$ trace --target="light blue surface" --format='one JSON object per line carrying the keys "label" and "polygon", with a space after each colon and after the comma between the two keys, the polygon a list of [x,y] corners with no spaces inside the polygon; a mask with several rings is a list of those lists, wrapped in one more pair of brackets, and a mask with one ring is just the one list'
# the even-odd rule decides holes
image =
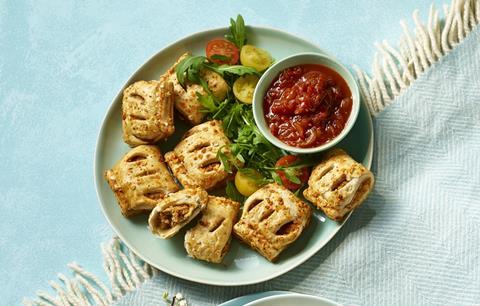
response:
{"label": "light blue surface", "polygon": [[93,152],[100,123],[109,104],[126,79],[149,57],[167,44],[193,32],[226,25],[230,16],[242,13],[247,23],[280,28],[315,42],[336,56],[347,66],[355,63],[364,68],[369,68],[374,53],[373,42],[385,39],[396,42],[401,32],[398,22],[401,18],[409,19],[412,11],[418,7],[425,17],[431,0],[345,1],[233,1],[229,2],[185,1],[154,1],[129,3],[116,1],[15,1],[2,0],[0,5],[0,277],[4,281],[0,289],[0,304],[10,305],[17,304],[23,296],[33,296],[36,289],[48,289],[47,280],[55,278],[58,272],[67,272],[66,263],[75,260],[99,275],[103,271],[99,244],[113,235],[98,206],[93,183]]}

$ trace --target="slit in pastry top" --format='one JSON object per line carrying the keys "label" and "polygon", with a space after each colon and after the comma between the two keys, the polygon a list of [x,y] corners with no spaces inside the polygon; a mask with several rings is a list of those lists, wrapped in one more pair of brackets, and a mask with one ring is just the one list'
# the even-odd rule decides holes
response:
{"label": "slit in pastry top", "polygon": [[175,176],[184,187],[200,187],[209,190],[213,189],[224,184],[229,174],[225,171],[223,166],[217,156],[219,149],[226,155],[231,155],[230,146],[230,142],[224,133],[221,121],[215,120],[211,120],[196,126],[186,132],[183,138],[172,151],[165,154],[166,161]]}
{"label": "slit in pastry top", "polygon": [[125,89],[123,93],[122,108],[122,120],[123,138],[126,143],[132,147],[144,144],[153,144],[173,134],[175,130],[173,120],[174,91],[172,82],[166,81],[154,81],[139,81],[134,83]]}
{"label": "slit in pastry top", "polygon": [[235,224],[234,229],[235,235],[270,261],[276,260],[280,253],[284,250],[296,240],[310,222],[311,214],[311,210],[310,206],[299,199],[290,191],[284,187],[274,183],[265,186],[253,193],[245,202],[240,220]]}
{"label": "slit in pastry top", "polygon": [[110,169],[105,171],[105,178],[115,195],[119,204],[122,214],[127,217],[143,212],[152,210],[160,199],[169,193],[176,192],[179,188],[175,182],[166,165],[160,150],[156,146],[150,145],[141,145],[132,149]]}
{"label": "slit in pastry top", "polygon": [[335,149],[327,154],[326,158],[313,169],[308,182],[308,186],[303,193],[306,199],[312,202],[318,208],[324,211],[329,218],[339,221],[343,219],[348,213],[360,205],[367,196],[373,187],[374,182],[374,178],[372,173],[362,165],[354,160],[344,151],[340,149]]}
{"label": "slit in pastry top", "polygon": [[231,238],[233,225],[237,219],[240,203],[234,201],[223,197],[209,196],[207,207],[203,213],[201,218],[194,227],[187,231],[184,244],[188,254],[194,258],[220,264],[229,249]]}

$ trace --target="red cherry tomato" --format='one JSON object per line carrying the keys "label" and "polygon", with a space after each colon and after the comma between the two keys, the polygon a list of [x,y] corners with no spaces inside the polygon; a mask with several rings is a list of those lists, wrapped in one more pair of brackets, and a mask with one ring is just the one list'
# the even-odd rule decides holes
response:
{"label": "red cherry tomato", "polygon": [[[288,180],[284,172],[285,171],[277,170],[277,173],[280,177],[284,186],[289,189],[292,190],[296,190],[300,188],[302,184],[297,184]],[[282,166],[286,167],[291,165],[299,160],[299,157],[298,157],[294,155],[287,155],[278,159],[277,163],[276,161],[276,166]],[[307,167],[303,168],[299,168],[297,177],[299,178],[302,183],[303,184],[307,182],[309,178],[310,173],[309,169]]]}
{"label": "red cherry tomato", "polygon": [[[231,42],[227,40],[223,39],[213,39],[207,43],[206,50],[206,56],[210,61],[219,65],[226,64],[233,65],[237,63],[239,59],[239,49]],[[225,60],[213,57],[216,55],[226,57]]]}

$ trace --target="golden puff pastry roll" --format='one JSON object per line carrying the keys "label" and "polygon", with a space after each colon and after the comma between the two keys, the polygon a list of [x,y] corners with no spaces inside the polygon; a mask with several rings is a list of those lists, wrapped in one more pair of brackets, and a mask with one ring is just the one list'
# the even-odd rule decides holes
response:
{"label": "golden puff pastry roll", "polygon": [[172,193],[163,198],[152,211],[148,219],[149,227],[152,233],[164,239],[172,237],[201,212],[204,210],[208,202],[208,193],[204,190],[200,188],[187,188],[174,193]]}
{"label": "golden puff pastry roll", "polygon": [[374,184],[374,177],[372,173],[361,164],[352,159],[346,152],[340,149],[334,149],[328,153],[326,157],[321,163],[314,167],[308,182],[308,187],[303,191],[304,196],[318,208],[322,210],[329,218],[337,221],[341,221],[350,212],[357,207],[366,199]]}
{"label": "golden puff pastry roll", "polygon": [[152,144],[173,134],[175,130],[173,120],[174,90],[173,84],[168,81],[138,81],[128,87],[124,90],[122,104],[122,118],[123,138],[126,143],[132,147],[144,144]]}
{"label": "golden puff pastry roll", "polygon": [[190,257],[214,263],[221,263],[224,257],[229,250],[233,225],[236,221],[240,203],[234,201],[223,197],[209,196],[209,199],[206,210],[202,213],[202,216],[196,226],[186,232],[184,245]]}
{"label": "golden puff pastry roll", "polygon": [[110,169],[105,171],[105,177],[116,197],[120,206],[122,214],[127,217],[146,211],[152,210],[160,199],[169,193],[176,192],[179,188],[168,170],[160,151],[156,146],[148,145],[141,145],[131,150]]}
{"label": "golden puff pastry roll", "polygon": [[[168,80],[172,82],[174,86],[175,98],[175,107],[180,114],[193,125],[196,125],[202,122],[205,114],[202,110],[202,104],[198,101],[197,92],[202,95],[206,95],[206,92],[201,85],[190,83],[186,84],[186,89],[183,88],[178,81],[175,70],[179,62],[189,56],[189,53],[184,53],[177,61],[160,79],[163,80]],[[208,87],[214,96],[219,100],[224,100],[228,91],[228,86],[224,79],[219,74],[207,69],[201,70],[201,76],[207,83]]]}
{"label": "golden puff pastry roll", "polygon": [[300,235],[310,222],[312,211],[311,207],[299,199],[290,191],[284,187],[276,183],[272,183],[265,186],[253,193],[245,202],[240,220],[234,226],[234,234],[245,243],[258,252],[270,261],[275,261],[281,252],[294,242]]}
{"label": "golden puff pastry roll", "polygon": [[199,187],[210,190],[224,184],[229,174],[225,171],[223,166],[217,157],[218,150],[220,149],[227,155],[231,154],[230,147],[230,142],[223,132],[222,121],[212,120],[196,126],[186,132],[182,139],[172,151],[165,154],[165,159],[173,174],[184,187]]}

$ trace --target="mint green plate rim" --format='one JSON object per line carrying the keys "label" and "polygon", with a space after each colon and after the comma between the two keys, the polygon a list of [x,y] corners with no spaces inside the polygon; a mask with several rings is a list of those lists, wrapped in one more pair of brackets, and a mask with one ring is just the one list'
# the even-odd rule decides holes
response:
{"label": "mint green plate rim", "polygon": [[[229,253],[222,264],[218,265],[199,261],[189,258],[183,248],[183,231],[170,240],[161,240],[154,237],[147,228],[146,216],[140,216],[130,219],[124,218],[121,214],[113,194],[103,177],[104,170],[109,168],[129,150],[121,137],[121,102],[123,89],[133,82],[143,79],[156,79],[184,52],[189,51],[195,54],[203,54],[206,42],[211,39],[221,37],[229,30],[224,27],[199,32],[183,38],[167,46],[155,54],[130,76],[111,103],[102,122],[96,144],[94,160],[94,178],[97,195],[101,208],[107,220],[119,237],[137,256],[154,267],[169,274],[189,281],[218,286],[234,286],[254,284],[275,278],[295,268],[313,256],[328,243],[348,219],[350,215],[341,223],[334,222],[325,217],[320,211],[315,210],[311,224],[298,240],[284,252],[276,263],[270,263],[259,254],[234,240]],[[269,51],[273,57],[279,59],[299,52],[316,52],[331,55],[316,45],[294,35],[277,29],[256,26],[247,28],[249,42]],[[360,111],[355,125],[345,139],[335,147],[343,148],[367,167],[371,167],[373,152],[373,127],[371,117],[363,100]],[[182,123],[177,124],[178,130],[170,140],[159,145],[163,153],[172,148],[181,135],[188,128]]]}

